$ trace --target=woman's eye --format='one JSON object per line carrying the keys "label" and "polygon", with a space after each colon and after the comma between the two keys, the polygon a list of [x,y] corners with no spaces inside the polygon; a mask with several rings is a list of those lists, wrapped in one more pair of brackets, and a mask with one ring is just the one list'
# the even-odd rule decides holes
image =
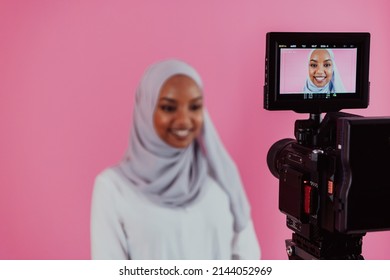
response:
{"label": "woman's eye", "polygon": [[202,104],[193,104],[190,106],[190,110],[195,111],[200,110],[202,108]]}
{"label": "woman's eye", "polygon": [[161,105],[160,108],[162,111],[168,112],[172,112],[176,110],[176,107],[171,105]]}
{"label": "woman's eye", "polygon": [[310,64],[310,67],[315,68],[317,67],[317,64]]}
{"label": "woman's eye", "polygon": [[324,67],[328,68],[332,66],[330,63],[326,63],[328,64],[324,64]]}

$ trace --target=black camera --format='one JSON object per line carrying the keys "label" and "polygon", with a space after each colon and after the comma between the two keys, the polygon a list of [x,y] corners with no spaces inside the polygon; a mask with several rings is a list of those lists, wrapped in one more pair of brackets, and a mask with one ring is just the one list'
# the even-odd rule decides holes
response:
{"label": "black camera", "polygon": [[291,110],[301,113],[309,113],[309,118],[296,121],[294,131],[295,139],[282,139],[273,144],[267,155],[267,164],[272,174],[279,179],[279,208],[287,217],[287,225],[293,232],[291,239],[286,240],[286,249],[289,259],[362,259],[362,237],[368,232],[390,230],[390,182],[387,173],[390,168],[390,117],[366,117],[340,112],[340,110],[348,108],[367,108],[369,99],[369,55],[370,33],[267,33],[264,98],[264,108],[268,110]]}

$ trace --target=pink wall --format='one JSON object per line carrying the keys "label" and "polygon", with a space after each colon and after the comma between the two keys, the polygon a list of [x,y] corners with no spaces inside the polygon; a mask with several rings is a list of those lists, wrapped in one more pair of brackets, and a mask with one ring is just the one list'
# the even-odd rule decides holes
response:
{"label": "pink wall", "polygon": [[[390,59],[389,2],[385,0],[360,1],[352,0],[328,0],[324,11],[313,9],[313,1],[289,1],[231,0],[179,1],[126,0],[108,1],[99,0],[71,1],[50,0],[24,1],[1,0],[0,6],[0,259],[86,259],[90,258],[89,233],[89,216],[91,192],[95,175],[104,168],[118,162],[126,148],[135,88],[145,68],[156,60],[169,57],[182,58],[195,66],[204,78],[208,108],[224,142],[239,166],[251,201],[254,221],[265,259],[285,259],[284,240],[292,234],[285,226],[285,216],[277,209],[277,180],[269,173],[265,160],[268,149],[276,140],[293,136],[293,125],[296,118],[305,117],[292,112],[267,112],[262,107],[262,91],[264,71],[265,35],[267,31],[371,31],[371,103],[369,109],[354,112],[366,115],[390,115],[390,97],[387,84],[387,63]],[[368,233],[364,240],[364,256],[369,259],[390,259],[390,232]]]}

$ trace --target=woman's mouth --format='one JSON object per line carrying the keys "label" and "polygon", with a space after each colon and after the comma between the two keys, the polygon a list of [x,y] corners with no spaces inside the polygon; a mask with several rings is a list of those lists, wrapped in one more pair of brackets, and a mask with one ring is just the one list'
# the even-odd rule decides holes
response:
{"label": "woman's mouth", "polygon": [[326,79],[326,76],[314,76],[314,78],[317,82],[321,83],[322,82]]}
{"label": "woman's mouth", "polygon": [[191,132],[191,130],[189,129],[171,129],[171,133],[177,137],[180,138],[185,138],[189,136]]}

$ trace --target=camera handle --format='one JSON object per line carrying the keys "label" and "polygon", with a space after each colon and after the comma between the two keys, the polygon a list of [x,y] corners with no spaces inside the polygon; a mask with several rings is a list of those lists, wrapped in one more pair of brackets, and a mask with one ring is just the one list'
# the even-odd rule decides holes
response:
{"label": "camera handle", "polygon": [[296,120],[295,122],[295,126],[294,131],[295,137],[298,143],[301,145],[309,147],[314,147],[318,145],[317,141],[317,137],[319,132],[319,130],[321,123],[321,114],[316,114],[310,113],[309,119],[301,120]]}

